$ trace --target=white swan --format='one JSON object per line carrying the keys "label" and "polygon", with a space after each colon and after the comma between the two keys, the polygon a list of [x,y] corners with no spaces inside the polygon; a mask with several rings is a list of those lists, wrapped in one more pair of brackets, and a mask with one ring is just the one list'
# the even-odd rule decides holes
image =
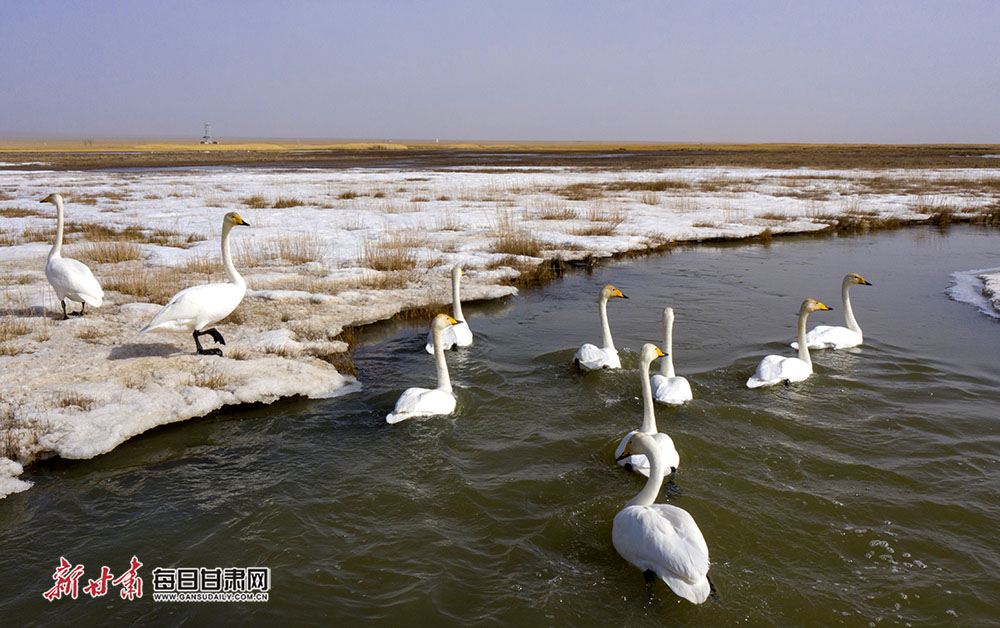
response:
{"label": "white swan", "polygon": [[798,382],[807,379],[812,373],[812,364],[806,340],[806,321],[808,314],[815,311],[832,309],[817,301],[807,298],[802,303],[798,317],[798,357],[784,357],[776,355],[768,355],[761,360],[754,374],[746,382],[747,387],[754,388],[782,383]]}
{"label": "white swan", "polygon": [[431,331],[434,347],[434,357],[437,373],[438,387],[431,389],[413,387],[404,391],[396,402],[394,409],[386,418],[387,423],[394,424],[414,417],[434,415],[447,415],[454,411],[456,404],[456,399],[453,393],[444,352],[442,333],[446,328],[457,323],[455,319],[445,314],[438,314],[432,322]]}
{"label": "white swan", "polygon": [[650,477],[650,464],[645,455],[639,454],[628,456],[624,452],[631,437],[638,433],[649,435],[658,446],[661,454],[661,460],[665,466],[671,473],[675,471],[679,465],[679,455],[671,438],[666,434],[657,432],[649,374],[649,369],[652,362],[665,354],[660,349],[651,343],[646,343],[642,348],[640,354],[640,377],[642,390],[643,408],[643,418],[639,430],[633,430],[624,437],[615,451],[616,460],[622,466],[631,471],[637,471],[643,475]]}
{"label": "white swan", "polygon": [[666,583],[675,594],[695,604],[700,604],[709,597],[712,587],[708,578],[709,560],[707,544],[693,517],[685,510],[671,505],[654,503],[662,485],[665,468],[659,448],[651,436],[637,432],[626,444],[624,455],[643,454],[650,460],[651,470],[649,478],[642,490],[619,511],[613,520],[612,539],[614,547],[624,559],[644,572],[652,572]]}
{"label": "white swan", "polygon": [[[841,291],[846,327],[836,326],[818,326],[807,333],[806,340],[809,349],[842,349],[858,346],[863,343],[863,336],[862,331],[854,316],[849,295],[849,288],[854,285],[873,285],[857,274],[852,273],[845,276],[842,285]],[[798,348],[798,342],[792,342],[792,348]]]}
{"label": "white swan", "polygon": [[602,348],[588,343],[582,345],[574,357],[574,363],[581,369],[587,371],[603,368],[620,368],[621,364],[618,354],[613,342],[607,316],[606,306],[609,298],[628,298],[612,285],[607,285],[600,292],[598,301],[602,332]]}
{"label": "white swan", "polygon": [[[460,280],[464,273],[462,267],[454,266],[451,272],[452,284],[453,316],[457,323],[445,328],[442,332],[443,345],[446,350],[458,347],[466,347],[473,344],[473,336],[468,324],[465,320],[461,307],[460,292]],[[432,335],[429,331],[425,349],[428,353],[433,354],[434,350]]]}
{"label": "white swan", "polygon": [[199,354],[223,355],[220,348],[203,349],[198,336],[209,335],[220,344],[225,344],[224,337],[212,325],[220,321],[233,312],[243,299],[246,291],[246,282],[236,270],[232,262],[229,241],[232,228],[238,225],[250,226],[236,212],[229,212],[223,217],[221,247],[223,266],[228,281],[189,287],[175,294],[140,332],[159,331],[192,333]]}
{"label": "white swan", "polygon": [[653,376],[651,382],[653,390],[653,396],[656,401],[667,404],[678,405],[691,400],[693,396],[690,384],[686,378],[675,375],[672,352],[672,333],[674,317],[673,308],[667,307],[663,313],[663,321],[665,337],[664,341],[665,359],[661,361],[661,373]]}
{"label": "white swan", "polygon": [[57,209],[57,229],[55,241],[49,253],[45,271],[45,275],[55,291],[62,308],[64,320],[68,318],[66,299],[82,303],[79,315],[83,314],[87,303],[95,307],[101,307],[103,300],[103,290],[89,268],[84,264],[76,260],[62,257],[61,252],[64,230],[64,204],[60,194],[54,192],[41,201],[54,204]]}

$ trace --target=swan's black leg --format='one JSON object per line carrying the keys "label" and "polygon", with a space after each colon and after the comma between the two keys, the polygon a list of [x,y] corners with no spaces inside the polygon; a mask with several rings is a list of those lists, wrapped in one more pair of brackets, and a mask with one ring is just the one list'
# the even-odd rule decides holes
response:
{"label": "swan's black leg", "polygon": [[76,315],[81,316],[83,316],[85,309],[86,302],[82,302],[81,309]]}
{"label": "swan's black leg", "polygon": [[63,314],[63,320],[67,320],[68,316],[65,299],[61,299],[61,303]]}
{"label": "swan's black leg", "polygon": [[210,328],[199,333],[203,334],[207,334],[211,336],[217,343],[225,345],[226,343],[223,337],[219,331],[215,328]]}
{"label": "swan's black leg", "polygon": [[196,344],[198,354],[209,355],[216,355],[221,357],[223,354],[221,350],[217,348],[209,349],[204,349],[200,343],[199,336],[209,332],[200,332],[196,330],[192,334]]}

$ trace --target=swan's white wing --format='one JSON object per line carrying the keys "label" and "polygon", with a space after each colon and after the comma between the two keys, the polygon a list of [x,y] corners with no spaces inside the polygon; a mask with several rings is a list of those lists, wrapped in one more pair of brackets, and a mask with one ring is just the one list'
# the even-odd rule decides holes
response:
{"label": "swan's white wing", "polygon": [[812,371],[811,367],[803,361],[795,357],[785,357],[774,355],[769,355],[761,360],[754,375],[749,378],[746,384],[748,388],[753,388],[772,385],[787,381],[794,382],[802,381],[808,378]]}
{"label": "swan's white wing", "polygon": [[245,288],[231,283],[216,283],[189,287],[175,294],[140,333],[156,330],[179,332],[191,332],[204,329],[228,316],[239,305],[245,293]]}
{"label": "swan's white wing", "polygon": [[679,508],[664,504],[655,504],[648,506],[627,506],[615,516],[613,524],[613,545],[623,558],[643,571],[652,570],[678,595],[696,604],[704,602],[711,590],[707,577],[709,565],[708,549],[701,531],[689,513]]}
{"label": "swan's white wing", "polygon": [[692,399],[693,395],[690,385],[687,379],[681,376],[677,376],[670,378],[657,374],[651,378],[651,385],[654,399],[659,402],[669,404],[681,404]]}
{"label": "swan's white wing", "polygon": [[75,301],[85,303],[94,307],[100,307],[103,301],[103,290],[89,268],[84,264],[74,259],[56,257],[48,260],[45,269],[45,275],[60,299],[67,297]]}
{"label": "swan's white wing", "polygon": [[452,393],[438,389],[410,388],[403,392],[397,401],[393,412],[386,416],[387,423],[395,423],[418,416],[445,415],[452,413],[456,406],[456,398]]}
{"label": "swan's white wing", "polygon": [[[473,338],[471,330],[466,321],[459,321],[458,323],[447,327],[442,330],[442,342],[445,350],[453,349],[456,347],[465,347],[473,344]],[[428,332],[425,348],[428,354],[433,354],[433,339],[432,332]]]}
{"label": "swan's white wing", "polygon": [[[647,457],[642,454],[634,454],[618,460],[624,451],[625,446],[628,441],[638,430],[634,430],[625,435],[615,451],[615,457],[619,465],[648,477],[650,473],[650,465]],[[666,467],[665,473],[669,473],[679,468],[679,455],[671,438],[666,434],[657,432],[651,435],[660,447],[663,460]]]}
{"label": "swan's white wing", "polygon": [[[808,349],[841,349],[855,347],[863,344],[863,335],[844,326],[818,326],[808,332],[806,337]],[[791,346],[794,350],[798,348],[798,342],[793,342]]]}
{"label": "swan's white wing", "polygon": [[574,357],[574,361],[584,370],[594,370],[602,368],[620,368],[621,366],[617,350],[609,348],[601,348],[589,343],[582,345]]}

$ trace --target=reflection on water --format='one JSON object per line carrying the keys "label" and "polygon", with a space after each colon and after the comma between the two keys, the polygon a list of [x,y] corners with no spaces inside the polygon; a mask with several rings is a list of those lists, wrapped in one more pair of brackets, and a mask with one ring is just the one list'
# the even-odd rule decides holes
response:
{"label": "reflection on water", "polygon": [[[0,501],[2,612],[17,623],[75,618],[88,623],[123,621],[173,625],[186,620],[268,623],[292,617],[303,623],[356,620],[385,624],[555,624],[666,622],[679,625],[880,625],[994,624],[1000,554],[995,544],[1000,448],[995,426],[1000,376],[1000,325],[946,294],[950,272],[1000,266],[997,232],[954,227],[947,231],[922,228],[851,238],[775,240],[770,246],[726,244],[686,248],[669,255],[613,263],[523,293],[505,303],[464,308],[476,335],[475,346],[448,356],[459,405],[455,414],[386,426],[384,417],[403,388],[433,383],[432,358],[421,349],[427,330],[400,323],[375,326],[354,353],[364,391],[329,401],[294,400],[225,412],[156,430],[91,461],[51,461],[39,466],[32,490]],[[662,342],[661,312],[667,304],[675,308],[674,362],[693,387],[695,400],[680,408],[657,406],[658,426],[672,436],[683,460],[675,480],[681,492],[661,497],[691,512],[708,540],[718,598],[698,607],[679,600],[661,583],[650,586],[610,546],[611,519],[643,483],[612,463],[614,446],[641,418],[636,353],[645,341]],[[90,578],[104,565],[123,567],[134,553],[147,567],[267,566],[272,570],[272,591],[267,604],[173,604],[115,599],[43,600],[60,556],[85,565]],[[838,287],[846,272],[858,272],[876,285],[851,290],[866,345],[846,352],[813,352],[816,374],[797,385],[748,391],[743,383],[765,353],[790,354],[798,306],[807,295],[835,308],[810,316],[810,324],[843,324]],[[569,364],[578,345],[599,340],[596,292],[610,282],[632,297],[608,309],[624,369],[581,376]]]}

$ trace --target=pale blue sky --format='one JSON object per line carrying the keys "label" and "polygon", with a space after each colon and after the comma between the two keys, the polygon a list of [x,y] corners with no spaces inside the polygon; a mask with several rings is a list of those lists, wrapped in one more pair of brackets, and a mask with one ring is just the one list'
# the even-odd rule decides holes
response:
{"label": "pale blue sky", "polygon": [[1000,143],[1000,2],[992,1],[665,1],[661,2],[461,1],[449,2],[197,1],[136,2],[31,0],[3,2],[0,15],[0,136],[68,134],[76,137],[118,135],[201,137],[203,122],[212,122],[215,137],[654,141],[951,142]]}

